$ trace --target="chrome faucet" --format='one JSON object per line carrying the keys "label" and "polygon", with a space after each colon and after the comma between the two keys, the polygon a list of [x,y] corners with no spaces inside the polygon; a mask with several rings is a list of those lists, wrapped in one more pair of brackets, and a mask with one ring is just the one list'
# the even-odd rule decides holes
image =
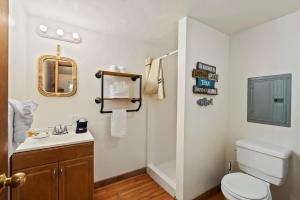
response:
{"label": "chrome faucet", "polygon": [[62,126],[60,123],[59,125],[58,125],[54,127],[50,127],[48,128],[53,128],[53,132],[52,133],[53,135],[57,135],[68,134],[68,132],[67,125]]}

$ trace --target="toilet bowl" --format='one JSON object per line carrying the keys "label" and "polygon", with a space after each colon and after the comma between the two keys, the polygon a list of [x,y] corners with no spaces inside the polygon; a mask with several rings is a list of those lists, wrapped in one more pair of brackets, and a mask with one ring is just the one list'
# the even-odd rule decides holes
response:
{"label": "toilet bowl", "polygon": [[233,173],[227,175],[223,177],[221,185],[222,194],[223,193],[227,200],[271,200],[272,198],[270,191],[270,184],[266,182],[243,173]]}
{"label": "toilet bowl", "polygon": [[270,190],[270,184],[278,186],[282,185],[286,179],[288,170],[289,160],[291,154],[291,150],[279,146],[248,139],[244,139],[236,141],[237,151],[237,162],[240,169],[243,173],[240,172],[227,174],[222,178],[221,187],[222,192],[227,200],[271,200],[272,196]]}

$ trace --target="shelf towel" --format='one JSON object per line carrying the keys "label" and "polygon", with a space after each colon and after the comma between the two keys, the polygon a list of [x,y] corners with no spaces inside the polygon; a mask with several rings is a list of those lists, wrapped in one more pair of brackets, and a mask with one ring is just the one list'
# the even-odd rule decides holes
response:
{"label": "shelf towel", "polygon": [[146,68],[146,76],[147,78],[144,84],[144,94],[151,95],[157,95],[157,99],[161,100],[165,99],[165,95],[164,78],[163,73],[162,62],[160,58],[157,59],[147,58],[145,62]]}
{"label": "shelf towel", "polygon": [[113,137],[120,138],[126,135],[127,129],[127,114],[126,110],[112,110],[111,119],[111,136]]}

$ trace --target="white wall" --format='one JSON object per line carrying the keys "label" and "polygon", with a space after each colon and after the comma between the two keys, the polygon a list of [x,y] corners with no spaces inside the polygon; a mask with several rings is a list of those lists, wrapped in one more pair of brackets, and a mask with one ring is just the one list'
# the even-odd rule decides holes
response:
{"label": "white wall", "polygon": [[176,195],[177,199],[182,200],[184,199],[184,162],[184,158],[185,126],[185,97],[186,93],[185,89],[186,85],[186,73],[185,66],[186,68],[187,40],[186,41],[187,33],[187,18],[182,18],[184,19],[179,20],[178,27],[178,68],[177,79],[179,84],[177,86],[177,111],[176,142]]}
{"label": "white wall", "polygon": [[[10,97],[21,99],[32,99],[40,105],[36,113],[33,127],[45,127],[52,126],[59,123],[66,124],[71,124],[73,116],[82,117],[86,117],[89,121],[88,125],[95,139],[95,181],[101,180],[146,166],[146,119],[145,104],[138,113],[128,113],[128,133],[123,139],[115,139],[110,136],[110,114],[99,114],[100,106],[94,103],[94,98],[100,95],[100,81],[93,76],[98,69],[102,69],[113,64],[126,66],[129,72],[139,73],[144,74],[144,59],[149,56],[158,56],[170,50],[163,46],[157,46],[139,41],[128,40],[125,38],[118,38],[87,30],[73,26],[32,16],[25,16],[27,24],[22,24],[22,21],[18,21],[24,29],[17,33],[22,33],[22,41],[26,41],[27,44],[11,42],[20,39],[13,35],[10,45],[11,48],[19,51],[13,51],[10,55],[11,62],[9,67],[11,80],[10,87]],[[56,54],[56,45],[61,43],[61,52],[62,56],[71,57],[78,63],[78,90],[75,96],[67,98],[57,98],[45,97],[40,94],[37,89],[37,60],[39,56],[46,54]],[[40,23],[61,27],[68,31],[78,31],[82,37],[82,43],[78,44],[74,44],[47,39],[39,37],[36,33],[36,29]]]}
{"label": "white wall", "polygon": [[[292,149],[293,153],[288,180],[284,186],[279,188],[273,188],[273,199],[278,200],[293,200],[300,199],[300,192],[299,188],[300,182],[300,177],[299,173],[300,165],[300,136],[299,132],[300,128],[300,106],[298,103],[300,100],[299,90],[300,80],[300,58],[299,54],[300,50],[300,12],[298,12],[234,35],[231,39],[230,88],[230,113],[229,139],[227,147],[227,160],[235,160],[234,143],[238,138],[253,138],[279,145]],[[284,73],[292,73],[292,99],[291,128],[251,123],[247,123],[247,78],[251,77],[278,74]]]}
{"label": "white wall", "polygon": [[[26,77],[27,72],[24,66],[24,60],[26,60],[26,48],[23,48],[27,45],[26,35],[27,37],[26,31],[26,27],[27,23],[26,18],[26,14],[21,4],[17,3],[14,1],[9,1],[9,66],[14,66],[9,68],[9,96],[13,96],[17,98],[21,98],[21,97],[25,96],[26,91],[23,89],[26,84]],[[19,77],[13,76],[16,74],[23,74],[23,76],[17,76]]]}
{"label": "white wall", "polygon": [[[182,160],[182,156],[184,156],[183,199],[182,194],[178,195],[179,199],[189,200],[194,198],[219,184],[221,179],[224,174],[225,138],[227,131],[228,93],[228,81],[229,37],[197,21],[190,18],[183,18],[179,24],[179,60],[178,79],[180,82],[178,89],[178,105],[183,102],[185,107],[178,108],[178,133],[178,139],[184,135],[184,145],[183,149],[184,153],[178,152],[179,157],[178,160]],[[216,86],[219,92],[217,96],[212,97],[215,105],[206,107],[199,107],[196,102],[200,98],[206,95],[193,94],[191,90],[196,81],[192,76],[192,69],[196,67],[197,60],[199,61],[216,66],[219,77],[219,81]],[[182,191],[182,187],[177,189]],[[183,88],[181,84],[186,85]]]}
{"label": "white wall", "polygon": [[169,161],[175,161],[176,153],[176,123],[177,101],[177,54],[166,58],[162,60],[162,64],[163,68],[166,97],[165,99],[161,101],[156,99],[156,97],[147,97],[148,108],[147,111],[147,138],[148,150],[147,154],[148,164],[152,164],[157,165]]}

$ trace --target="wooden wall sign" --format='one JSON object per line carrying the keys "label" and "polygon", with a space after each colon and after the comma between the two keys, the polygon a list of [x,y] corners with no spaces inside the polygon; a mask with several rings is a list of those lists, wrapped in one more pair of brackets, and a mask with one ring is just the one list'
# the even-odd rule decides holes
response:
{"label": "wooden wall sign", "polygon": [[200,69],[193,69],[192,73],[192,77],[195,78],[199,78],[208,79],[209,73],[208,71]]}
{"label": "wooden wall sign", "polygon": [[204,79],[213,80],[217,82],[218,82],[218,75],[202,69],[193,69],[192,73],[192,77],[195,78],[199,78]]}
{"label": "wooden wall sign", "polygon": [[212,89],[208,88],[202,88],[195,85],[193,87],[193,93],[198,94],[203,94],[212,95],[216,95],[218,94],[218,90],[215,88]]}
{"label": "wooden wall sign", "polygon": [[201,62],[197,62],[196,67],[196,69],[193,69],[192,73],[192,77],[196,79],[196,85],[193,86],[193,93],[198,94],[216,95],[218,94],[218,90],[215,87],[215,82],[218,82],[219,76],[218,78],[218,74],[216,74],[216,67]]}
{"label": "wooden wall sign", "polygon": [[197,78],[196,81],[196,85],[199,87],[204,88],[208,88],[212,89],[215,88],[215,81],[211,80]]}
{"label": "wooden wall sign", "polygon": [[216,67],[203,63],[199,62],[197,62],[197,69],[202,69],[215,74],[216,72]]}

